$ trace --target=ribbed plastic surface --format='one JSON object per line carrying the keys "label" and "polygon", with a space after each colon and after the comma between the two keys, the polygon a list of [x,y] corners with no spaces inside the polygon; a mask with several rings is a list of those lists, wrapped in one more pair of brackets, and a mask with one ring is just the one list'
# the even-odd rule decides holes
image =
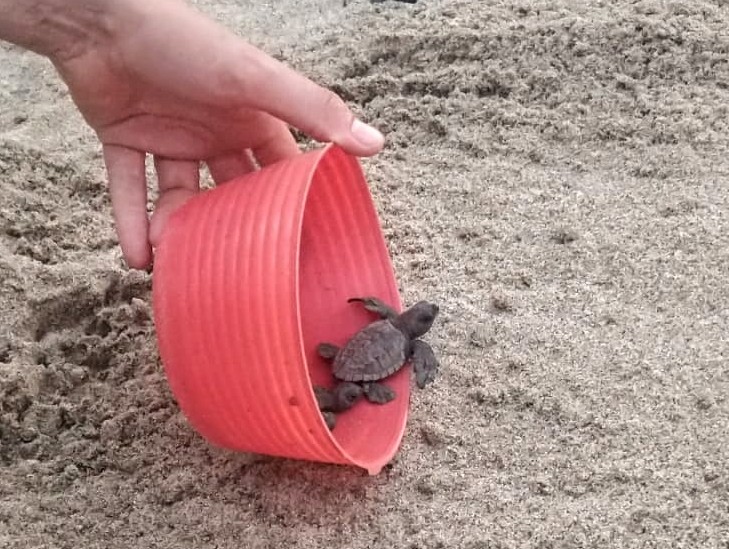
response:
{"label": "ribbed plastic surface", "polygon": [[357,160],[332,145],[231,181],[196,197],[172,216],[156,253],[153,285],[155,318],[160,352],[172,391],[193,427],[212,443],[230,449],[298,459],[355,465],[375,474],[396,454],[405,428],[409,404],[409,367],[387,380],[399,397],[382,407],[361,400],[353,409],[339,416],[336,430],[330,434],[317,408],[311,384],[331,384],[329,366],[316,355],[316,346],[321,340],[341,344],[374,317],[359,305],[346,303],[352,296],[377,295],[400,311],[401,304],[392,267],[369,190]]}

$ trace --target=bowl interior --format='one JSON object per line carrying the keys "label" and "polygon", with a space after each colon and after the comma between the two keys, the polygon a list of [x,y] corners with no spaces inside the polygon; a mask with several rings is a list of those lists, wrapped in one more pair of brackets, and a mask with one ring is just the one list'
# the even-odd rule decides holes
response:
{"label": "bowl interior", "polygon": [[[338,149],[332,147],[321,159],[313,175],[306,201],[299,246],[299,305],[304,354],[312,383],[329,387],[334,383],[330,365],[318,356],[316,348],[320,342],[329,342],[341,346],[357,331],[378,317],[364,309],[361,304],[346,302],[350,297],[377,296],[399,311],[402,307],[392,266],[375,207],[358,163]],[[332,435],[344,453],[354,462],[368,469],[381,467],[392,455],[400,443],[409,406],[410,368],[406,368],[383,381],[397,392],[397,399],[385,405],[375,405],[362,398],[349,410],[339,415]]]}

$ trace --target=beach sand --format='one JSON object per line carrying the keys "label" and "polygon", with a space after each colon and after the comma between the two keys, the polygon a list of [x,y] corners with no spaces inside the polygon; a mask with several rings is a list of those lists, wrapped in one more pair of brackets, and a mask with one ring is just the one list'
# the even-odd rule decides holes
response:
{"label": "beach sand", "polygon": [[386,150],[362,163],[375,198],[406,304],[425,297],[441,304],[442,315],[427,338],[442,360],[440,377],[424,391],[414,390],[408,429],[396,459],[377,477],[354,469],[227,452],[211,446],[192,430],[174,402],[159,360],[151,311],[151,275],[125,269],[114,233],[99,146],[49,62],[4,44],[0,57],[0,548],[465,548],[729,548],[729,343],[729,5],[725,0],[623,1],[440,1],[398,2],[283,0],[274,4],[203,0],[197,6],[268,52],[342,95],[358,114],[387,133]]}

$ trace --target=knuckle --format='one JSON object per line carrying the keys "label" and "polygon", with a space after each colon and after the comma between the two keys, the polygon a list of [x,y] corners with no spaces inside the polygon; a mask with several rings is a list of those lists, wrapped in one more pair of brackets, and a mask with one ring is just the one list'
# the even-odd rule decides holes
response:
{"label": "knuckle", "polygon": [[339,113],[349,111],[342,99],[334,92],[328,89],[322,88],[320,101],[324,112]]}

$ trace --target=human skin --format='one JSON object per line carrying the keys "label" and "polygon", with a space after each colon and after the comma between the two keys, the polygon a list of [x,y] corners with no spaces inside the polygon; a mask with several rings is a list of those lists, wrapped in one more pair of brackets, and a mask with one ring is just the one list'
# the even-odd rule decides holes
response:
{"label": "human skin", "polygon": [[[301,153],[288,127],[292,126],[321,142],[333,142],[356,156],[372,156],[381,150],[385,140],[378,131],[358,120],[338,96],[283,64],[179,0],[0,0],[0,38],[49,58],[65,82],[77,107],[102,144],[116,229],[125,260],[131,268],[149,268],[168,215],[199,191],[200,163],[206,163],[216,184],[272,163]],[[147,215],[146,154],[153,155],[160,193],[151,216]]]}

